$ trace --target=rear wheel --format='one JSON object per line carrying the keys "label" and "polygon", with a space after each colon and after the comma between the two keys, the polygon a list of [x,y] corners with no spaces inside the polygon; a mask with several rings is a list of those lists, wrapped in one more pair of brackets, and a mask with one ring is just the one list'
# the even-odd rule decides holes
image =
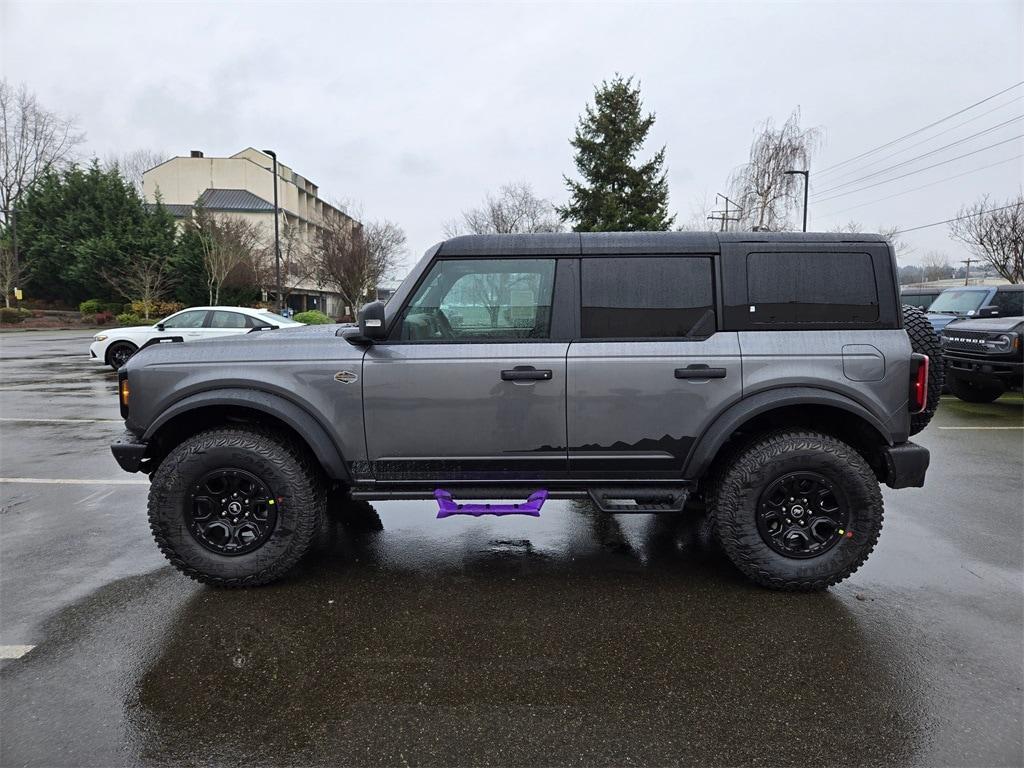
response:
{"label": "rear wheel", "polygon": [[975,403],[990,403],[999,398],[1005,391],[1004,385],[997,379],[980,381],[976,379],[965,378],[954,375],[950,375],[948,382],[950,389],[955,396],[963,401]]}
{"label": "rear wheel", "polygon": [[724,551],[737,568],[756,583],[775,589],[794,591],[818,591],[845,579],[862,565],[876,544],[882,526],[883,502],[876,478],[865,460],[850,446],[830,436],[810,431],[786,431],[765,435],[737,451],[713,477],[709,495],[716,535]]}
{"label": "rear wheel", "polygon": [[130,342],[114,342],[108,349],[106,355],[106,362],[116,371],[121,367],[136,353],[138,348]]}
{"label": "rear wheel", "polygon": [[940,397],[944,387],[944,364],[938,335],[929,321],[925,312],[918,308],[903,304],[902,310],[904,328],[908,335],[913,352],[926,355],[929,359],[929,376],[926,409],[920,413],[910,415],[910,434],[914,435],[922,431],[929,424],[939,405]]}
{"label": "rear wheel", "polygon": [[327,495],[318,470],[302,450],[284,435],[241,428],[220,428],[194,435],[171,451],[154,474],[149,496],[149,520],[157,545],[174,566],[192,578],[210,585],[229,587],[254,586],[277,580],[296,564],[310,548],[321,525]]}

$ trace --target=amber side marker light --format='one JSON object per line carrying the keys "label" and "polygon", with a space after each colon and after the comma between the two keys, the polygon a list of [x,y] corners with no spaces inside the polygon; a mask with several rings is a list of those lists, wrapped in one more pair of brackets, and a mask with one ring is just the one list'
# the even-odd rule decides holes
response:
{"label": "amber side marker light", "polygon": [[126,414],[129,404],[131,391],[128,379],[126,377],[120,379],[119,386],[119,392],[122,415]]}

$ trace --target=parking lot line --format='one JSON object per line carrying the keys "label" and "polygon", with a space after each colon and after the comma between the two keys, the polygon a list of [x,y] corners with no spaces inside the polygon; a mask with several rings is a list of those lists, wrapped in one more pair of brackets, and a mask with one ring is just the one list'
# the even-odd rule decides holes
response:
{"label": "parking lot line", "polygon": [[938,429],[943,430],[1024,430],[1024,426],[939,426]]}
{"label": "parking lot line", "polygon": [[34,648],[36,646],[30,645],[0,645],[0,659],[16,659],[22,657]]}
{"label": "parking lot line", "polygon": [[141,478],[95,479],[70,479],[36,478],[16,477],[8,478],[0,477],[0,483],[15,484],[46,484],[69,485],[149,485],[149,480]]}
{"label": "parking lot line", "polygon": [[0,417],[0,422],[17,423],[123,423],[123,419],[87,418],[41,418],[21,417],[17,418],[5,417]]}

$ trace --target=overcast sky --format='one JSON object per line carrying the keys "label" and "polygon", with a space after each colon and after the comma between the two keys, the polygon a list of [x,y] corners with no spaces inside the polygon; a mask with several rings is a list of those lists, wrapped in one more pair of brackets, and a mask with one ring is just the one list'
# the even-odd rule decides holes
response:
{"label": "overcast sky", "polygon": [[[506,181],[528,180],[537,193],[559,203],[566,198],[562,175],[573,170],[569,138],[595,83],[618,72],[639,78],[646,107],[658,115],[648,147],[666,146],[672,208],[683,223],[724,187],[729,174],[746,156],[755,125],[770,116],[781,122],[796,105],[802,109],[804,125],[823,128],[825,143],[812,164],[811,230],[824,230],[853,219],[870,231],[886,225],[912,227],[945,219],[986,191],[1001,199],[1020,192],[1023,121],[1019,120],[899,170],[903,173],[1008,139],[1009,143],[862,192],[816,203],[813,192],[872,173],[1024,114],[1023,86],[926,133],[816,179],[813,173],[895,139],[1024,79],[1024,2],[912,3],[418,4],[270,3],[51,3],[0,1],[0,69],[10,81],[27,83],[46,106],[75,116],[88,136],[87,152],[100,156],[141,147],[182,155],[193,149],[224,156],[247,146],[275,148],[283,161],[319,185],[322,197],[360,202],[366,217],[395,219],[408,232],[411,258],[442,237],[442,224]],[[906,234],[918,257],[935,248],[958,260],[966,255],[941,226]],[[976,116],[965,125],[886,160],[884,156]],[[884,174],[838,190],[846,192],[888,177]],[[935,181],[925,189],[879,200]]]}

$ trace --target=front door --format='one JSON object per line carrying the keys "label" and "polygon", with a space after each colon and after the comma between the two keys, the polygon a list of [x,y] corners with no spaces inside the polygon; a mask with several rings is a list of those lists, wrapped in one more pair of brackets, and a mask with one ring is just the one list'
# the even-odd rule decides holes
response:
{"label": "front door", "polygon": [[565,414],[567,342],[551,341],[552,299],[556,260],[548,258],[460,259],[437,260],[401,312],[391,340],[370,346],[363,360],[363,378],[367,455],[376,480],[528,480],[565,475],[567,459]]}
{"label": "front door", "polygon": [[742,395],[740,348],[736,332],[717,331],[712,256],[632,256],[582,258],[581,267],[581,340],[572,343],[568,355],[568,428],[570,473],[577,479],[681,479],[683,466],[693,442],[723,409]]}

